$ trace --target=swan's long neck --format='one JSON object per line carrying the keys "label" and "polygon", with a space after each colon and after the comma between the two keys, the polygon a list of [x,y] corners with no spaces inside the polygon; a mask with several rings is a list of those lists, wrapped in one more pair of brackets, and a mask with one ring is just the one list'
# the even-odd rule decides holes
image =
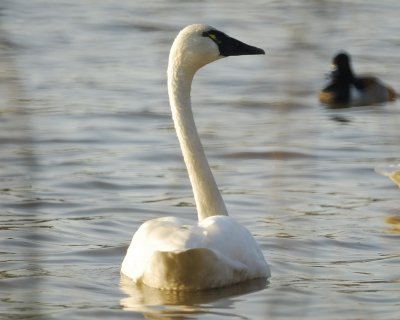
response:
{"label": "swan's long neck", "polygon": [[188,173],[191,182],[197,209],[199,221],[207,217],[217,215],[228,215],[225,204],[219,191],[211,171],[199,137],[195,124],[192,112],[190,94],[192,81],[195,73],[198,68],[192,65],[189,67],[180,61],[179,57],[171,53],[168,69],[168,90],[173,120]]}

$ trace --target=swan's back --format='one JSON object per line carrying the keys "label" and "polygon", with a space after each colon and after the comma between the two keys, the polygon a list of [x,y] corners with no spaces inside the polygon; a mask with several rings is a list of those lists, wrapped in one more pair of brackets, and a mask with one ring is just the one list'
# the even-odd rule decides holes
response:
{"label": "swan's back", "polygon": [[269,276],[270,272],[260,249],[248,230],[233,219],[227,216],[215,216],[204,219],[197,225],[187,225],[184,221],[170,217],[151,220],[144,223],[135,234],[123,263],[121,271],[136,282],[145,284],[152,287],[170,290],[197,290],[220,287],[240,282],[245,280]]}

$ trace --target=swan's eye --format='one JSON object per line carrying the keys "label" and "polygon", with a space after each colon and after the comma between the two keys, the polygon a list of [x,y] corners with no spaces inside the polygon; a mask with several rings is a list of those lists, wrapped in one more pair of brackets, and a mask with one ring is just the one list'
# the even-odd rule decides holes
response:
{"label": "swan's eye", "polygon": [[222,43],[222,42],[217,36],[215,33],[216,32],[208,31],[210,32],[205,32],[202,34],[204,37],[208,37],[213,40],[217,45],[218,43],[218,45]]}
{"label": "swan's eye", "polygon": [[217,37],[215,34],[209,34],[209,37],[217,43],[220,44],[221,42]]}

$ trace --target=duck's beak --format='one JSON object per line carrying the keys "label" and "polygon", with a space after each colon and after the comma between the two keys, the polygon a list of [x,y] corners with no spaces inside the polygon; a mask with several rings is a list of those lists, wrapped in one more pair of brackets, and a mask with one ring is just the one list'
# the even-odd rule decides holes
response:
{"label": "duck's beak", "polygon": [[331,77],[335,78],[336,77],[338,76],[339,72],[338,73],[338,68],[336,64],[332,63],[330,66],[330,71],[331,71],[330,73]]}

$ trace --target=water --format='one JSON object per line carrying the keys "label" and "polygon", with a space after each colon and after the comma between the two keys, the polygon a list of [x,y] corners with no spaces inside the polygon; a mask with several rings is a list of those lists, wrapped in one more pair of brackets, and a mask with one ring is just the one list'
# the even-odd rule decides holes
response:
{"label": "water", "polygon": [[[315,95],[323,83],[333,54],[343,48],[353,54],[356,71],[372,71],[399,90],[398,1],[277,1],[230,2],[226,1],[87,1],[5,0],[1,3],[0,48],[0,142],[0,236],[1,242],[0,319],[239,319],[398,319],[400,315],[399,229],[385,222],[399,215],[399,190],[389,179],[374,172],[376,167],[396,165],[400,162],[399,102],[382,106],[331,110],[319,105]],[[269,282],[257,281],[230,288],[190,294],[169,294],[146,288],[136,288],[119,277],[119,268],[132,234],[144,220],[167,215],[195,218],[192,195],[171,122],[166,90],[166,67],[169,48],[179,28],[195,22],[207,22],[237,38],[265,49],[267,56],[229,58],[205,67],[196,77],[192,94],[196,120],[213,170],[231,215],[248,227],[262,247],[273,274]]]}

